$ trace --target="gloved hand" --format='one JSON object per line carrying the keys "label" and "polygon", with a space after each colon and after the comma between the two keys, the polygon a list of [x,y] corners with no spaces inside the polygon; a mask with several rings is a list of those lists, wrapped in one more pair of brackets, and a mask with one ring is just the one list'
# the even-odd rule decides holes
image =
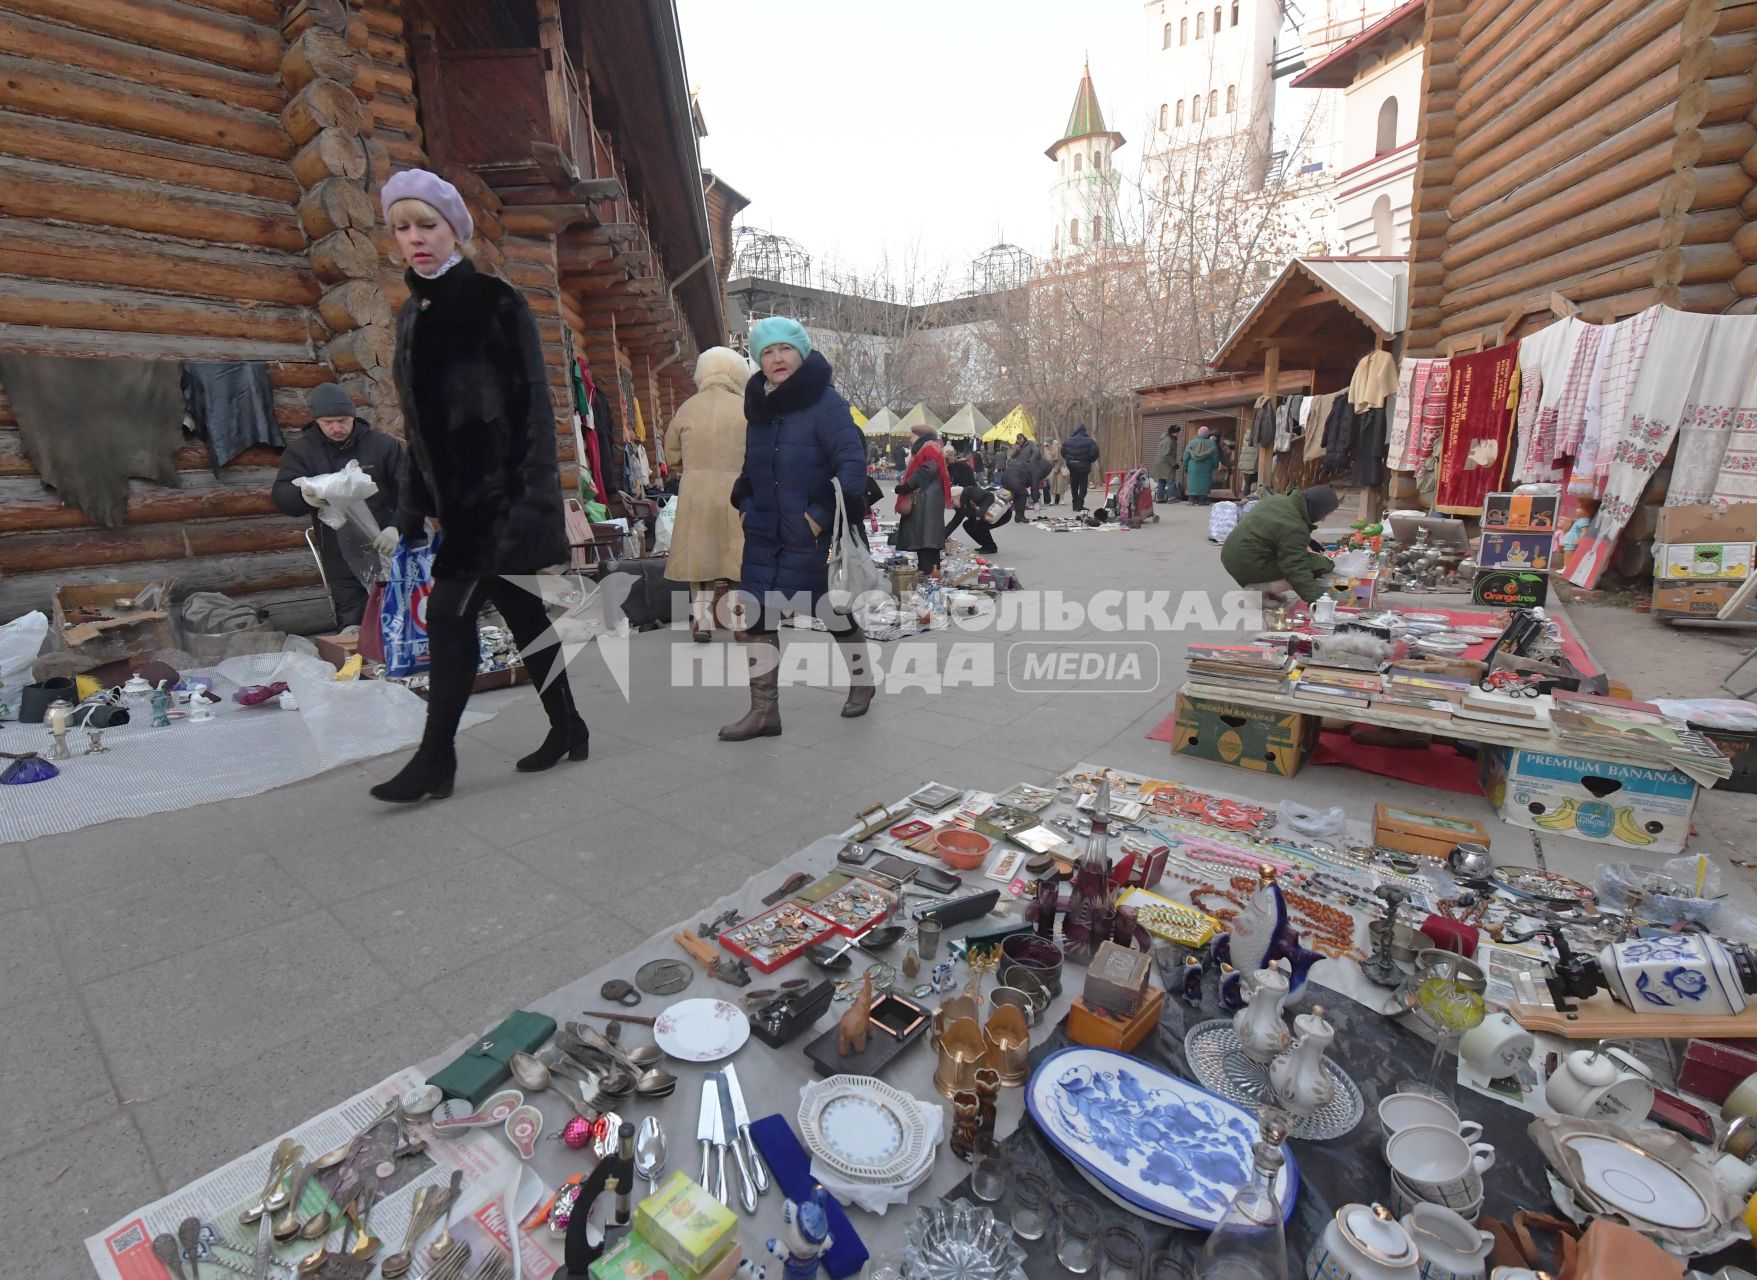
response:
{"label": "gloved hand", "polygon": [[893,489],[893,494],[900,496],[909,491],[907,485],[899,482]]}
{"label": "gloved hand", "polygon": [[399,531],[394,526],[381,529],[380,533],[375,537],[373,545],[380,555],[386,558],[393,556],[397,549],[400,539]]}
{"label": "gloved hand", "polygon": [[316,495],[302,478],[295,482],[307,504],[315,508],[322,508],[327,504],[322,497]]}

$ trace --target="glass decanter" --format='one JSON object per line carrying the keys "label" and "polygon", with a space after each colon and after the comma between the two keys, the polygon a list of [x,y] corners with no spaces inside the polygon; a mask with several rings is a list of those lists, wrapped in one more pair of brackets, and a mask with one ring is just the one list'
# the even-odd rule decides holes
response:
{"label": "glass decanter", "polygon": [[1260,1115],[1261,1134],[1252,1148],[1252,1171],[1250,1181],[1240,1188],[1202,1249],[1195,1268],[1195,1280],[1286,1280],[1288,1269],[1283,1212],[1274,1188],[1284,1165],[1282,1146],[1290,1129],[1287,1113],[1265,1106]]}

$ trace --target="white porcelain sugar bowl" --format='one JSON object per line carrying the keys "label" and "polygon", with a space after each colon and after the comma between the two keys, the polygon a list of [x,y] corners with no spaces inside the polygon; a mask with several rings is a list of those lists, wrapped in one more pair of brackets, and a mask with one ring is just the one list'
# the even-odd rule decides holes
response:
{"label": "white porcelain sugar bowl", "polygon": [[1353,1204],[1340,1207],[1307,1257],[1307,1280],[1420,1280],[1420,1255],[1408,1232],[1380,1205]]}
{"label": "white porcelain sugar bowl", "polygon": [[1621,1050],[1609,1049],[1602,1043],[1594,1048],[1575,1050],[1563,1058],[1545,1085],[1545,1097],[1549,1106],[1557,1112],[1578,1117],[1604,1120],[1624,1128],[1634,1127],[1646,1118],[1653,1104],[1654,1088],[1651,1078],[1638,1059]]}

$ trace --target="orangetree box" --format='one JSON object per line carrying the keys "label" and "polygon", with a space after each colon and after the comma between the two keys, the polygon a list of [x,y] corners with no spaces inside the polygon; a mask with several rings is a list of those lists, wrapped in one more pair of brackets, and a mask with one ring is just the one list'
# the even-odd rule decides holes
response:
{"label": "orangetree box", "polygon": [[1472,586],[1472,603],[1484,606],[1507,608],[1533,608],[1543,605],[1547,599],[1548,573],[1511,569],[1479,568]]}
{"label": "orangetree box", "polygon": [[1255,708],[1207,698],[1193,697],[1180,692],[1177,700],[1174,753],[1285,777],[1295,776],[1303,766],[1316,740],[1321,717],[1270,709]]}

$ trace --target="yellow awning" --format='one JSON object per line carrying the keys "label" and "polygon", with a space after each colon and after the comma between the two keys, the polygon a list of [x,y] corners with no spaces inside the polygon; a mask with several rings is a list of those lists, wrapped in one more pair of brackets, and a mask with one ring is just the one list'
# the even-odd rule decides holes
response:
{"label": "yellow awning", "polygon": [[1033,423],[1029,415],[1022,405],[1018,405],[980,438],[985,442],[1013,442],[1021,432],[1030,440],[1036,439]]}

